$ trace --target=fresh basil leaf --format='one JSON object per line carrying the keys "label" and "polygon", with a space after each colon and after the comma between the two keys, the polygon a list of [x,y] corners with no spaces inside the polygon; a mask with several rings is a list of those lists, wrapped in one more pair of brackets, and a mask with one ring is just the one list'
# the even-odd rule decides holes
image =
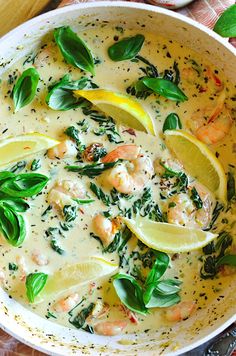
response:
{"label": "fresh basil leaf", "polygon": [[2,204],[0,204],[0,230],[5,238],[12,246],[16,247],[20,246],[23,242],[25,238],[26,234],[26,230],[24,218],[20,215],[15,212],[9,207]]}
{"label": "fresh basil leaf", "polygon": [[93,75],[95,74],[94,67],[94,61],[91,53],[84,41],[74,32],[72,30],[69,26],[64,26],[58,28],[54,30],[54,37],[57,44],[66,62],[76,67],[82,69],[80,70],[89,71]]}
{"label": "fresh basil leaf", "polygon": [[36,272],[38,273],[33,273],[29,274],[26,278],[26,294],[28,299],[30,303],[33,303],[35,299],[35,298],[41,291],[44,287],[47,281],[48,275],[42,272]]}
{"label": "fresh basil leaf", "polygon": [[49,178],[44,175],[35,173],[23,173],[5,181],[0,187],[0,191],[11,196],[16,197],[30,197],[39,193],[40,193],[47,183],[49,179]]}
{"label": "fresh basil leaf", "polygon": [[235,198],[236,193],[235,188],[235,180],[234,176],[232,172],[228,172],[227,187],[227,199],[229,203],[234,196]]}
{"label": "fresh basil leaf", "polygon": [[216,264],[217,266],[218,267],[222,265],[226,265],[235,266],[236,268],[236,255],[232,255],[228,254],[230,255],[225,255],[218,260]]}
{"label": "fresh basil leaf", "polygon": [[178,86],[172,82],[166,79],[160,78],[153,78],[143,77],[145,78],[141,79],[142,83],[148,88],[152,90],[153,92],[158,94],[170,100],[182,102],[187,100],[188,98]]}
{"label": "fresh basil leaf", "polygon": [[214,31],[223,37],[236,37],[236,5],[233,5],[231,6],[223,12],[217,21],[213,29]]}
{"label": "fresh basil leaf", "polygon": [[17,212],[26,212],[30,207],[30,205],[24,200],[20,198],[16,198],[5,196],[7,195],[3,196],[0,191],[0,204],[3,204],[13,210]]}
{"label": "fresh basil leaf", "polygon": [[191,191],[191,195],[190,198],[193,202],[195,206],[197,209],[201,209],[203,207],[203,203],[201,198],[195,187],[193,187]]}
{"label": "fresh basil leaf", "polygon": [[147,309],[144,304],[143,301],[142,296],[143,292],[141,287],[138,283],[132,276],[125,274],[119,274],[119,273],[114,276],[113,277],[113,285],[119,298],[124,305],[129,309],[140,314],[145,315],[147,314]]}
{"label": "fresh basil leaf", "polygon": [[121,61],[131,59],[135,57],[139,52],[144,42],[145,38],[142,34],[138,34],[132,37],[125,38],[115,43],[111,46],[108,49],[108,54],[110,58],[114,61]]}
{"label": "fresh basil leaf", "polygon": [[157,292],[162,295],[171,295],[179,292],[180,291],[180,287],[179,287],[182,283],[182,282],[178,280],[166,279],[167,280],[162,280],[158,282],[156,287],[155,290]]}
{"label": "fresh basil leaf", "polygon": [[153,292],[157,285],[158,280],[160,279],[165,272],[168,267],[169,263],[169,257],[166,253],[158,251],[156,253],[155,251],[156,257],[156,261],[155,261],[153,266],[146,279],[144,287],[145,289],[143,296],[143,301],[146,306],[149,302],[151,298]]}
{"label": "fresh basil leaf", "polygon": [[20,109],[28,104],[33,100],[36,93],[36,91],[39,79],[39,75],[36,69],[34,68],[28,68],[28,69],[24,71],[20,77],[18,79],[13,89],[13,100],[14,104],[15,112],[19,111]]}
{"label": "fresh basil leaf", "polygon": [[165,132],[167,130],[171,130],[182,129],[182,124],[179,117],[176,113],[170,113],[166,118],[164,122],[162,131]]}
{"label": "fresh basil leaf", "polygon": [[78,80],[73,81],[67,73],[59,82],[58,82],[51,86],[45,100],[47,104],[51,109],[63,111],[67,110],[74,109],[82,105],[86,101],[82,98],[79,98],[74,95],[73,91],[82,89],[89,86],[87,85],[92,82],[87,78],[82,78]]}
{"label": "fresh basil leaf", "polygon": [[1,172],[0,173],[0,184],[2,184],[5,180],[15,177],[15,174],[11,172],[7,171],[3,171]]}
{"label": "fresh basil leaf", "polygon": [[118,163],[121,161],[119,159],[118,161],[106,163],[98,163],[90,164],[82,166],[65,166],[65,170],[66,169],[71,172],[76,172],[83,176],[87,176],[91,178],[93,178],[103,173],[104,171],[113,167]]}
{"label": "fresh basil leaf", "polygon": [[154,308],[156,307],[163,308],[172,306],[180,302],[181,299],[179,295],[178,294],[164,295],[160,294],[155,290],[154,290],[150,300],[146,305],[147,308]]}

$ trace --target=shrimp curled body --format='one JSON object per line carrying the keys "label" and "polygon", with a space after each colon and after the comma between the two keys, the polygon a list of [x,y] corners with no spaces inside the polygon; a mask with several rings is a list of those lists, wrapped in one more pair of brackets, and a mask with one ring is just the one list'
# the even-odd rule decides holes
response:
{"label": "shrimp curled body", "polygon": [[118,147],[112,151],[106,156],[104,157],[103,162],[114,162],[120,159],[128,160],[128,162],[123,162],[117,165],[109,171],[106,177],[108,183],[112,186],[118,191],[125,194],[131,194],[142,191],[154,173],[153,163],[149,157],[140,153],[140,147],[133,145],[124,145]]}

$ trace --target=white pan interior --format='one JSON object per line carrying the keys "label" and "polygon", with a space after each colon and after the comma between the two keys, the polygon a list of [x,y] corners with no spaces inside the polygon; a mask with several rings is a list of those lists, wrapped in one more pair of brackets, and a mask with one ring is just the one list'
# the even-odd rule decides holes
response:
{"label": "white pan interior", "polygon": [[[108,338],[96,335],[92,335],[82,331],[66,328],[45,320],[29,311],[8,297],[4,291],[0,289],[0,324],[2,328],[22,341],[46,353],[58,355],[100,355],[110,355],[114,354],[129,355],[141,354],[152,355],[170,354],[176,355],[195,347],[218,333],[235,321],[236,305],[235,301],[236,289],[236,277],[232,278],[230,284],[224,293],[225,297],[215,301],[204,310],[200,310],[190,319],[169,328],[160,328],[159,332],[154,334],[150,332],[142,335],[117,336]],[[179,15],[163,9],[146,5],[117,2],[100,2],[70,6],[43,15],[32,20],[12,31],[0,40],[0,73],[5,71],[7,67],[24,55],[31,52],[34,48],[39,46],[43,37],[53,29],[62,25],[70,25],[77,31],[82,31],[87,23],[97,23],[103,21],[142,31],[141,25],[145,24],[145,30],[162,35],[169,39],[174,39],[199,52],[225,72],[227,77],[236,84],[235,50],[224,40],[204,27],[191,20]]]}

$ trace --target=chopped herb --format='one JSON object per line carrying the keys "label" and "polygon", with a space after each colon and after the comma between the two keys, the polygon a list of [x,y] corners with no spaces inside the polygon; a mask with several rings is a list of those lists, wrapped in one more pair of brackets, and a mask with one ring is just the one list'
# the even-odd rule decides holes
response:
{"label": "chopped herb", "polygon": [[25,161],[21,161],[17,162],[12,168],[11,166],[10,172],[17,174],[23,170],[25,169],[27,162]]}
{"label": "chopped herb", "polygon": [[74,318],[72,317],[69,318],[69,322],[74,326],[79,329],[83,327],[86,322],[86,320],[91,313],[94,308],[95,304],[94,303],[90,303],[88,307],[81,310]]}
{"label": "chopped herb", "polygon": [[31,171],[35,171],[39,169],[41,166],[41,160],[39,159],[34,159],[31,164]]}
{"label": "chopped herb", "polygon": [[106,163],[97,163],[81,166],[65,166],[65,170],[66,169],[71,172],[76,172],[83,176],[87,176],[91,178],[93,178],[103,173],[104,171],[113,167],[118,163],[121,161],[119,159],[118,161]]}
{"label": "chopped herb", "polygon": [[79,131],[73,126],[71,126],[67,128],[64,132],[67,136],[71,138],[75,141],[77,145],[81,144],[80,138],[79,135]]}
{"label": "chopped herb", "polygon": [[235,180],[234,176],[232,172],[228,172],[227,189],[227,199],[229,203],[235,196],[236,195],[235,190]]}
{"label": "chopped herb", "polygon": [[12,271],[17,271],[18,270],[18,266],[14,263],[9,263],[8,266],[9,270]]}
{"label": "chopped herb", "polygon": [[191,190],[191,195],[190,197],[194,204],[197,209],[201,209],[203,207],[203,203],[201,198],[195,187],[194,186]]}
{"label": "chopped herb", "polygon": [[56,252],[61,255],[65,254],[65,251],[58,245],[58,241],[57,240],[53,238],[50,243],[51,248]]}
{"label": "chopped herb", "polygon": [[63,208],[63,212],[64,218],[66,222],[70,222],[76,219],[77,215],[77,208],[76,206],[66,205]]}
{"label": "chopped herb", "polygon": [[111,205],[111,201],[109,195],[108,195],[103,192],[101,188],[97,187],[95,183],[90,182],[90,188],[94,194],[95,194],[98,199],[102,201],[104,205],[109,206]]}

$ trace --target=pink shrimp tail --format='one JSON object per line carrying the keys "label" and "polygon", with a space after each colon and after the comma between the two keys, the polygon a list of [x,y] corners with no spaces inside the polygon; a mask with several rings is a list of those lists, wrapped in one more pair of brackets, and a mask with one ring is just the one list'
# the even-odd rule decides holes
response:
{"label": "pink shrimp tail", "polygon": [[117,161],[118,159],[129,160],[133,160],[137,158],[139,154],[140,150],[140,147],[135,145],[123,145],[116,148],[107,154],[102,160],[103,163],[108,163]]}

